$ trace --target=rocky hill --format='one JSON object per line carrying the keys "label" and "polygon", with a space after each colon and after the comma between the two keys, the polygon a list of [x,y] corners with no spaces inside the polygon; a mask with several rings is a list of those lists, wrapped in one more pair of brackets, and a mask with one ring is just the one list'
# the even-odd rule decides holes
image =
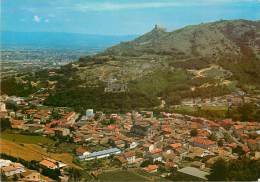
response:
{"label": "rocky hill", "polygon": [[88,107],[98,109],[105,109],[103,108],[122,110],[136,108],[146,108],[157,107],[161,101],[157,98],[161,98],[166,101],[166,105],[170,105],[179,103],[181,99],[195,97],[209,97],[226,94],[236,91],[243,90],[247,92],[255,93],[259,92],[260,84],[260,21],[234,20],[236,21],[221,21],[197,25],[189,26],[183,28],[172,32],[168,32],[164,29],[156,25],[153,30],[129,42],[124,42],[110,48],[103,52],[94,56],[81,58],[79,61],[65,66],[60,70],[56,70],[55,76],[44,73],[36,73],[36,77],[30,77],[31,80],[37,81],[41,80],[41,86],[48,86],[45,80],[56,81],[52,87],[51,94],[45,104],[58,105],[63,105],[83,108]]}

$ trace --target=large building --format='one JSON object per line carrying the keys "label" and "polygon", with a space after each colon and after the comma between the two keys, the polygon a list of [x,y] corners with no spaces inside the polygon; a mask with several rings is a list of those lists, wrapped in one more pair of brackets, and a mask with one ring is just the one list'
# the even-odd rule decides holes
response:
{"label": "large building", "polygon": [[91,153],[90,154],[86,156],[85,160],[90,160],[102,158],[108,157],[112,155],[119,154],[121,153],[121,150],[117,148],[112,148],[104,150]]}

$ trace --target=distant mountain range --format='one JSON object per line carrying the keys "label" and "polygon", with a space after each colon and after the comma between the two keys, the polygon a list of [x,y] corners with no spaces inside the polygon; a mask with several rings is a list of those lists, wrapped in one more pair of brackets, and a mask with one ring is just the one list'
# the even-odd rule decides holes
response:
{"label": "distant mountain range", "polygon": [[128,41],[133,39],[138,36],[136,35],[93,35],[89,34],[71,33],[49,32],[20,32],[3,31],[1,34],[1,42],[2,46],[34,46],[41,47],[58,48],[56,47],[63,48],[82,48],[95,47],[102,48],[109,47],[113,45],[117,44],[123,41]]}

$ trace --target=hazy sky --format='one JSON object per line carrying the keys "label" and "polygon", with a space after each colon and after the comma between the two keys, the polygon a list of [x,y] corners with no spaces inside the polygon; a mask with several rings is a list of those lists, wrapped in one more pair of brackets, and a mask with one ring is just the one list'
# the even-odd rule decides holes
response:
{"label": "hazy sky", "polygon": [[163,26],[170,30],[182,27],[186,25],[212,21],[223,19],[239,19],[260,20],[260,0],[148,0],[61,0],[1,0],[1,30],[35,32],[41,31],[58,32],[76,32],[92,34],[108,34],[112,35],[123,34],[141,34],[150,30],[156,24]]}

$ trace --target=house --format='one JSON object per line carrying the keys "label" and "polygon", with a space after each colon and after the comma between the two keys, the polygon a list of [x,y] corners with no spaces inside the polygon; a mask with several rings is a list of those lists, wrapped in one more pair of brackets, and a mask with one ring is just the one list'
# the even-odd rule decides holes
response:
{"label": "house", "polygon": [[86,112],[86,119],[91,119],[95,116],[94,111],[93,109],[87,109]]}
{"label": "house", "polygon": [[139,144],[140,143],[134,141],[130,143],[129,148],[131,149],[136,148]]}
{"label": "house", "polygon": [[125,158],[124,156],[117,156],[116,155],[115,160],[119,162],[121,166],[126,166],[128,162]]}
{"label": "house", "polygon": [[0,159],[0,168],[5,167],[11,165],[12,162],[9,160]]}
{"label": "house", "polygon": [[0,102],[0,118],[5,118],[8,114],[7,109],[6,111],[6,106],[4,102]]}
{"label": "house", "polygon": [[130,164],[135,163],[136,157],[135,152],[131,151],[129,151],[123,154],[129,165]]}
{"label": "house", "polygon": [[202,158],[210,155],[213,155],[211,152],[205,149],[198,147],[193,147],[189,149],[189,153],[186,157],[193,159],[193,158],[198,157]]}
{"label": "house", "polygon": [[12,163],[8,166],[2,167],[1,169],[1,173],[8,177],[11,176],[18,174],[24,173],[26,171],[23,165],[19,163]]}
{"label": "house", "polygon": [[168,170],[171,170],[173,168],[177,168],[178,166],[175,162],[171,161],[167,161],[165,164],[165,168]]}
{"label": "house", "polygon": [[158,154],[151,154],[153,155],[149,155],[149,158],[154,162],[158,161],[161,162],[162,160],[162,155]]}
{"label": "house", "polygon": [[54,136],[55,134],[55,132],[53,128],[50,128],[46,126],[44,129],[43,133],[47,135],[49,135]]}
{"label": "house", "polygon": [[66,128],[56,128],[54,129],[55,135],[60,136],[66,136],[70,135],[70,129]]}
{"label": "house", "polygon": [[211,132],[208,130],[204,129],[200,129],[198,130],[197,131],[197,136],[203,137],[207,137],[210,136]]}
{"label": "house", "polygon": [[196,138],[192,138],[192,142],[191,143],[193,146],[202,148],[207,149],[211,147],[212,147],[216,146],[216,142],[208,139],[206,138],[198,137],[194,137]]}
{"label": "house", "polygon": [[128,90],[127,85],[126,83],[117,83],[110,81],[108,81],[107,86],[104,91],[107,92],[126,92]]}
{"label": "house", "polygon": [[151,130],[151,128],[149,124],[145,122],[141,122],[143,123],[138,123],[138,124],[136,123],[132,126],[131,131],[131,133],[137,136],[144,136],[142,137],[146,136],[149,136],[149,134]]}
{"label": "house", "polygon": [[180,143],[172,143],[174,144],[170,144],[167,148],[167,153],[171,153],[178,150],[178,149],[182,147],[182,144]]}
{"label": "house", "polygon": [[192,167],[194,167],[200,169],[204,169],[205,168],[205,164],[199,161],[194,161],[189,165]]}
{"label": "house", "polygon": [[233,123],[232,119],[227,119],[223,120],[221,124],[224,128],[228,129],[232,127],[234,125],[234,121]]}
{"label": "house", "polygon": [[54,162],[50,161],[46,159],[42,160],[39,164],[41,164],[39,165],[45,168],[52,169],[57,169],[58,168],[58,164]]}
{"label": "house", "polygon": [[118,139],[116,139],[115,141],[114,139],[114,144],[117,148],[124,149],[126,145],[126,142],[122,140]]}
{"label": "house", "polygon": [[11,121],[11,127],[14,129],[21,129],[25,130],[29,128],[25,126],[25,122],[23,120],[19,120],[13,119]]}
{"label": "house", "polygon": [[64,167],[67,166],[67,165],[61,162],[57,161],[53,159],[47,158],[46,158],[39,163],[41,167],[52,169],[59,169]]}
{"label": "house", "polygon": [[28,182],[44,182],[46,181],[42,178],[40,173],[36,172],[33,172],[29,173],[27,176],[26,174],[22,180]]}
{"label": "house", "polygon": [[89,152],[85,149],[81,147],[80,147],[76,149],[76,155],[81,159],[83,159],[91,153]]}
{"label": "house", "polygon": [[256,140],[258,144],[258,149],[260,152],[260,137],[259,137],[257,138],[256,139]]}
{"label": "house", "polygon": [[87,156],[86,156],[85,160],[90,160],[102,158],[111,156],[112,155],[120,154],[121,152],[121,150],[117,148],[112,148],[104,150],[91,153]]}
{"label": "house", "polygon": [[78,117],[78,115],[74,112],[69,112],[67,115],[62,118],[62,122],[63,121],[68,124],[74,124]]}
{"label": "house", "polygon": [[147,143],[143,145],[144,149],[144,151],[149,151],[150,152],[154,150],[155,149],[155,145],[153,144]]}
{"label": "house", "polygon": [[158,165],[148,165],[147,167],[143,168],[146,172],[153,173],[157,172],[157,171],[159,167]]}
{"label": "house", "polygon": [[248,139],[247,142],[248,147],[252,150],[254,150],[254,151],[258,149],[258,145],[257,141],[252,139]]}

